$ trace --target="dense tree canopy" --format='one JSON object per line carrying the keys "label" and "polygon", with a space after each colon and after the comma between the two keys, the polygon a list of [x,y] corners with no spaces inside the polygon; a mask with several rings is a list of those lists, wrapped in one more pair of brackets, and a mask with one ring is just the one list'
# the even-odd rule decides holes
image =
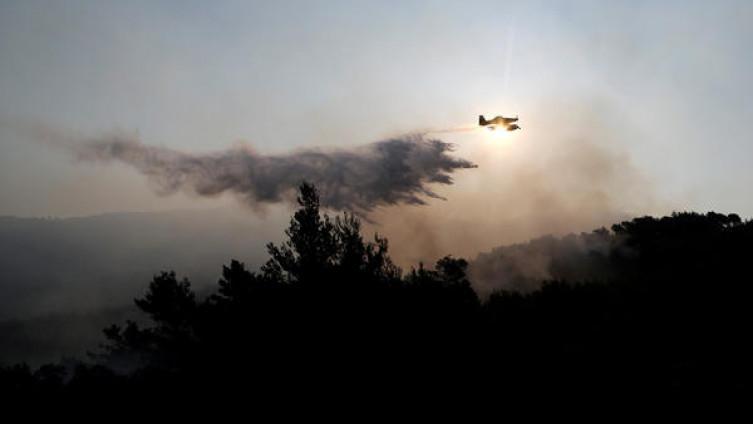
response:
{"label": "dense tree canopy", "polygon": [[205,297],[195,295],[188,280],[180,280],[173,271],[157,274],[135,303],[147,319],[140,323],[131,321],[105,328],[105,341],[88,362],[44,366],[35,371],[24,365],[5,366],[0,373],[0,391],[120,390],[125,391],[202,388],[243,383],[244,387],[278,387],[282,385],[342,382],[352,389],[374,389],[376,382],[391,384],[393,388],[430,387],[461,391],[474,381],[495,382],[489,390],[553,390],[570,389],[689,393],[710,388],[731,392],[749,389],[751,374],[749,345],[753,224],[734,215],[682,213],[662,218],[643,217],[613,225],[612,231],[598,230],[598,238],[609,238],[612,247],[597,260],[610,271],[603,281],[549,281],[532,293],[498,292],[481,302],[466,277],[467,261],[446,256],[429,269],[420,264],[404,274],[389,258],[387,240],[378,236],[365,242],[357,216],[346,213],[333,219],[321,212],[316,188],[303,183],[297,196],[300,207],[293,216],[282,245],[268,244],[269,260],[257,272],[234,260],[224,267],[215,293]]}

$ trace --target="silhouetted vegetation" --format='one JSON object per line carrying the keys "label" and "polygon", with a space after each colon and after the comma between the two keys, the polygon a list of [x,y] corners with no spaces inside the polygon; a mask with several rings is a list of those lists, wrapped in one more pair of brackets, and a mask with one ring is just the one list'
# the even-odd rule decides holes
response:
{"label": "silhouetted vegetation", "polygon": [[269,261],[255,272],[236,260],[224,267],[215,293],[201,298],[192,291],[190,282],[169,271],[156,275],[136,304],[148,319],[148,325],[131,321],[106,328],[105,341],[89,361],[43,366],[35,371],[24,365],[6,366],[0,372],[0,390],[17,392],[156,393],[165,389],[177,391],[223,387],[297,392],[374,390],[386,384],[390,393],[427,389],[465,392],[472,386],[490,393],[510,391],[589,393],[694,393],[699,391],[740,392],[750,389],[751,262],[753,251],[753,224],[734,215],[681,213],[659,219],[644,217],[614,225],[611,232],[597,229],[597,237],[608,238],[611,247],[593,261],[610,272],[602,281],[546,281],[540,289],[526,293],[502,290],[480,301],[466,276],[467,261],[446,256],[429,269],[421,265],[404,274],[389,258],[387,240],[376,235],[371,242],[363,239],[358,218],[346,213],[333,219],[320,212],[316,188],[303,184],[298,197],[300,207],[291,220],[282,245],[268,244]]}

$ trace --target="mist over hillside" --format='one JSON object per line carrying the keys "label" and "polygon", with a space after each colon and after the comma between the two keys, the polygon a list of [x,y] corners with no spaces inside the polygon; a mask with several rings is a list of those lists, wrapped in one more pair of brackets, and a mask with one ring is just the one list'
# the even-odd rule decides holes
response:
{"label": "mist over hillside", "polygon": [[56,360],[63,356],[81,356],[101,341],[103,328],[110,322],[134,318],[133,298],[142,293],[147,282],[161,270],[175,269],[181,277],[190,278],[199,293],[216,283],[222,265],[234,257],[256,267],[262,264],[266,254],[265,243],[281,238],[280,230],[289,217],[270,215],[263,222],[245,213],[228,209],[214,209],[143,213],[118,213],[66,219],[0,217],[0,346],[0,362],[24,361],[33,364]]}
{"label": "mist over hillside", "polygon": [[485,297],[496,291],[503,290],[529,292],[540,288],[543,282],[553,280],[576,281],[604,281],[613,278],[615,271],[609,261],[615,251],[625,249],[620,239],[603,227],[589,233],[571,234],[561,237],[549,235],[532,239],[528,242],[496,247],[489,251],[480,253],[471,263],[469,269],[469,276],[474,283],[474,287],[479,294]]}
{"label": "mist over hillside", "polygon": [[219,209],[215,210],[148,213],[120,213],[80,218],[48,219],[0,217],[0,320],[34,317],[55,313],[82,312],[131,305],[131,299],[141,291],[145,282],[161,270],[174,269],[182,276],[190,277],[198,288],[216,282],[221,265],[233,257],[257,266],[264,259],[265,243],[278,239],[287,216],[269,216],[264,223],[234,211]]}

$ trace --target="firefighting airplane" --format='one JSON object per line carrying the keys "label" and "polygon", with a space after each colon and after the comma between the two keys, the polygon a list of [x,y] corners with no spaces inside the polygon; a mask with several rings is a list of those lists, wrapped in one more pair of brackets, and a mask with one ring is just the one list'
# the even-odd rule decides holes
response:
{"label": "firefighting airplane", "polygon": [[507,118],[502,116],[498,116],[494,118],[489,120],[485,119],[483,115],[479,115],[479,126],[488,128],[491,130],[495,130],[499,126],[504,127],[508,131],[513,131],[521,129],[515,122],[518,122],[518,117],[511,118]]}

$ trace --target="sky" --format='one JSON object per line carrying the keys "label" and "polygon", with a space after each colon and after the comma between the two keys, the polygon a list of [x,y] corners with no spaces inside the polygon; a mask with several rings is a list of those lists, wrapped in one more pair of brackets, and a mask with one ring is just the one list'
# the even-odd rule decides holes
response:
{"label": "sky", "polygon": [[[79,216],[118,211],[147,211],[190,208],[243,207],[230,196],[203,198],[183,193],[160,197],[140,174],[123,165],[80,164],[60,150],[38,141],[25,127],[53,128],[88,136],[117,131],[135,133],[146,144],[193,152],[218,151],[242,142],[267,155],[309,148],[348,148],[410,132],[475,125],[478,115],[520,115],[521,131],[495,137],[483,131],[434,135],[456,145],[454,154],[480,164],[478,169],[454,173],[455,185],[437,189],[447,200],[431,200],[427,206],[387,208],[374,214],[377,229],[397,238],[416,239],[396,227],[408,219],[416,228],[441,227],[443,241],[429,240],[426,245],[452,246],[456,235],[474,233],[461,254],[550,231],[584,230],[617,217],[682,210],[733,212],[753,217],[753,147],[749,126],[753,119],[753,2],[747,1],[268,1],[4,1],[0,1],[0,215],[35,216]],[[248,212],[263,221],[265,211]]]}

